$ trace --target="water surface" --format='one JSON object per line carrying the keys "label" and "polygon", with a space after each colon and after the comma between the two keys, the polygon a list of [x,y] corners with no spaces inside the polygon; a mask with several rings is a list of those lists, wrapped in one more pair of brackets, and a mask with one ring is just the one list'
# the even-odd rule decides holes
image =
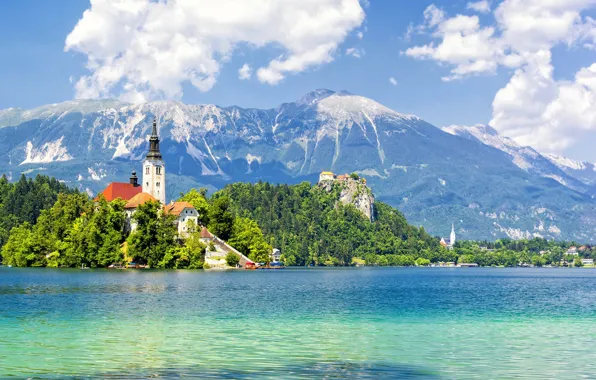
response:
{"label": "water surface", "polygon": [[596,378],[596,271],[585,269],[383,268],[347,269],[287,269],[279,271],[234,271],[230,272],[67,270],[0,268],[0,377],[72,378],[189,378],[406,378],[423,379],[550,378]]}

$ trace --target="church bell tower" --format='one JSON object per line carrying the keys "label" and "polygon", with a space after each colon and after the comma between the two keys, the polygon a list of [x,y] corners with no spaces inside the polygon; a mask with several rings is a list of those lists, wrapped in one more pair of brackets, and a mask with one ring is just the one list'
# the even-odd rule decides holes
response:
{"label": "church bell tower", "polygon": [[153,120],[152,133],[149,142],[150,144],[149,151],[143,163],[143,176],[142,191],[151,195],[158,200],[164,205],[166,204],[165,179],[165,165],[160,150],[160,143],[157,131],[157,124],[155,116]]}

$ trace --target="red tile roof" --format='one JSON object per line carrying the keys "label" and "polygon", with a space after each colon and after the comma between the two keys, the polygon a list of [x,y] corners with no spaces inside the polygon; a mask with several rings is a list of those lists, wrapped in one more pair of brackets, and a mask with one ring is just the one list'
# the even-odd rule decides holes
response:
{"label": "red tile roof", "polygon": [[174,202],[164,207],[164,211],[169,214],[174,214],[172,215],[178,216],[187,208],[194,209],[194,207],[188,202]]}
{"label": "red tile roof", "polygon": [[110,202],[118,198],[125,200],[130,200],[136,195],[142,192],[142,187],[140,186],[135,187],[129,183],[112,182],[107,186],[105,190],[101,192],[107,201]]}
{"label": "red tile roof", "polygon": [[211,239],[215,237],[210,233],[206,227],[203,227],[200,233],[200,238],[204,238]]}
{"label": "red tile roof", "polygon": [[126,205],[125,204],[125,209],[129,209],[136,208],[140,205],[145,203],[149,201],[156,201],[158,200],[151,195],[147,193],[141,192],[130,199]]}

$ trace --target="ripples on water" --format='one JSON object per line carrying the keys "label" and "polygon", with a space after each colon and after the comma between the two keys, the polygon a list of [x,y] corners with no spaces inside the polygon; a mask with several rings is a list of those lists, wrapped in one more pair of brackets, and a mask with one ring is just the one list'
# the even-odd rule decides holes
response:
{"label": "ripples on water", "polygon": [[326,269],[241,272],[61,270],[0,268],[0,379],[8,376],[50,378],[148,378],[479,378],[590,378],[596,375],[596,328],[596,271],[567,269],[367,269]]}

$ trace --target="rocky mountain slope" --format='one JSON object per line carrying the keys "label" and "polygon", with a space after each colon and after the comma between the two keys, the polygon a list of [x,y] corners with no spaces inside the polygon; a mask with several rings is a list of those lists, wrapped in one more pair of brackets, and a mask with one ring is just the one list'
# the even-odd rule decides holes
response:
{"label": "rocky mountain slope", "polygon": [[368,219],[373,222],[374,218],[374,204],[375,200],[374,195],[363,179],[357,178],[351,178],[349,177],[345,179],[335,180],[320,180],[318,185],[328,192],[332,192],[336,187],[339,191],[338,203],[339,202],[344,205],[352,205],[364,215]]}
{"label": "rocky mountain slope", "polygon": [[[466,238],[526,237],[537,236],[593,241],[596,234],[596,202],[589,194],[585,185],[548,160],[531,161],[532,171],[525,167],[509,153],[466,136],[460,136],[445,132],[412,115],[400,114],[370,99],[348,93],[317,90],[296,101],[268,110],[248,109],[210,105],[189,105],[170,101],[133,105],[110,101],[73,101],[27,111],[16,109],[0,111],[0,171],[15,177],[23,173],[47,173],[94,194],[112,180],[126,181],[132,169],[139,171],[140,161],[146,152],[153,115],[157,116],[168,178],[167,187],[169,199],[192,186],[206,186],[211,189],[220,188],[229,182],[262,180],[279,183],[314,182],[321,171],[331,170],[337,173],[355,172],[366,178],[377,198],[399,208],[414,225],[422,225],[433,234],[448,234],[453,221],[459,237]],[[529,161],[533,152],[529,151],[522,159]]]}
{"label": "rocky mountain slope", "polygon": [[544,156],[559,168],[567,174],[592,187],[592,189],[596,189],[596,163],[592,163],[583,161],[578,161],[552,154],[545,154]]}
{"label": "rocky mountain slope", "polygon": [[[596,171],[592,170],[593,178],[590,178],[590,169],[594,169],[594,165],[590,168],[590,164],[577,162],[566,158],[553,155],[543,155],[531,147],[521,146],[509,138],[499,135],[497,131],[489,126],[483,125],[469,126],[451,126],[442,128],[445,132],[477,141],[502,151],[510,156],[512,162],[521,169],[530,173],[544,177],[553,179],[565,186],[577,191],[584,193],[589,193],[593,191],[593,186],[596,181]],[[583,179],[579,173],[583,171],[587,173]]]}

